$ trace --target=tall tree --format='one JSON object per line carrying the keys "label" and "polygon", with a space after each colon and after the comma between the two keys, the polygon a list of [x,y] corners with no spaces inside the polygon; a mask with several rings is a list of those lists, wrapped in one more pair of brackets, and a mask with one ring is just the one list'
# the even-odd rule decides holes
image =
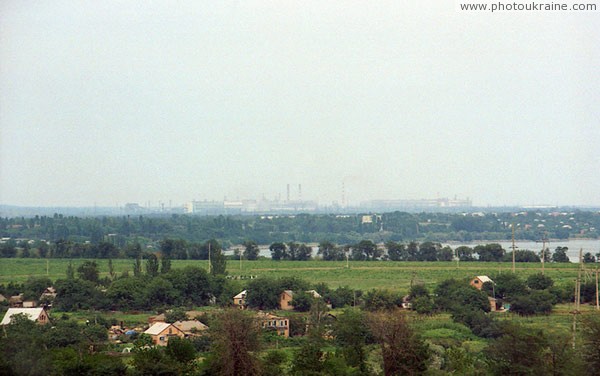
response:
{"label": "tall tree", "polygon": [[397,375],[423,375],[427,368],[426,363],[429,357],[429,351],[427,345],[410,326],[406,318],[405,314],[398,310],[375,313],[370,314],[368,320],[369,327],[380,346],[382,351],[384,373],[386,376]]}
{"label": "tall tree", "polygon": [[248,312],[235,309],[226,309],[219,314],[211,326],[210,331],[212,342],[210,354],[207,360],[209,373],[224,376],[249,376],[260,375],[259,361],[256,355],[260,349],[260,342],[259,337],[260,331],[260,327],[254,316]]}
{"label": "tall tree", "polygon": [[272,260],[279,260],[287,258],[287,248],[285,244],[280,242],[276,242],[276,243],[271,244],[269,248],[271,252],[271,256]]}
{"label": "tall tree", "polygon": [[146,257],[147,257],[146,264],[146,274],[151,277],[156,277],[159,273],[159,264],[157,256],[153,253],[149,253]]}
{"label": "tall tree", "polygon": [[94,283],[98,283],[99,279],[99,275],[98,266],[95,261],[84,261],[77,269],[78,274],[80,279],[86,280]]}
{"label": "tall tree", "polygon": [[260,251],[258,246],[256,242],[252,241],[245,241],[243,244],[245,248],[243,253],[244,257],[248,260],[255,260],[258,258],[259,252]]}

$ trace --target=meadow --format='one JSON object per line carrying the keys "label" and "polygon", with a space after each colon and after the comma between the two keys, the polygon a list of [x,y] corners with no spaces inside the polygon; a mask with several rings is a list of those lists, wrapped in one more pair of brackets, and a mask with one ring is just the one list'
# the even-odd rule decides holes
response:
{"label": "meadow", "polygon": [[[228,260],[227,273],[232,277],[242,276],[275,277],[295,276],[313,283],[326,283],[331,287],[346,286],[365,291],[376,288],[385,289],[402,293],[407,292],[412,283],[421,283],[432,289],[441,281],[449,278],[468,279],[476,275],[493,275],[512,271],[512,263],[460,262],[411,262],[377,261],[322,261],[318,260],[308,261],[274,261],[266,258],[254,261],[246,261]],[[0,262],[0,285],[12,282],[24,282],[31,276],[47,276],[52,280],[64,278],[70,261],[75,269],[86,260],[82,259],[34,259],[2,258]],[[546,263],[545,273],[554,279],[557,285],[571,285],[577,276],[578,263]],[[524,278],[541,271],[541,263],[517,263],[516,272]],[[119,275],[125,272],[132,273],[134,260],[126,259],[112,260],[115,273]],[[204,260],[173,260],[172,265],[173,270],[190,265],[197,266],[204,269],[208,269],[208,262]],[[109,275],[108,259],[96,259],[102,277]]]}

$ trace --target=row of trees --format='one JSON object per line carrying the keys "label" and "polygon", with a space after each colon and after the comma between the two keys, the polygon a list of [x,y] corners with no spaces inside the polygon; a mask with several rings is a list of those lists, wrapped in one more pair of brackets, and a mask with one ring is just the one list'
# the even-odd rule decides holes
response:
{"label": "row of trees", "polygon": [[597,238],[600,225],[600,215],[596,212],[579,211],[559,214],[544,212],[470,214],[456,213],[416,213],[394,212],[372,217],[371,223],[362,221],[363,215],[301,214],[290,216],[190,216],[186,215],[152,216],[80,217],[62,215],[6,218],[0,218],[0,237],[33,239],[90,241],[93,245],[109,239],[122,247],[138,238],[152,242],[168,237],[180,238],[190,242],[198,242],[204,239],[217,238],[231,244],[239,244],[248,239],[253,239],[261,244],[293,241],[307,243],[327,239],[340,243],[358,243],[362,238],[380,242],[406,240],[467,241],[491,239],[511,239],[512,224],[516,224],[516,239],[537,240],[544,238],[567,239],[571,235],[584,233],[587,238]]}
{"label": "row of trees", "polygon": [[[182,239],[166,238],[157,243],[157,249],[151,248],[143,249],[139,242],[120,247],[108,242],[102,242],[95,244],[60,240],[52,243],[38,242],[32,245],[26,242],[20,244],[10,241],[0,245],[0,257],[77,258],[137,258],[146,257],[153,252],[159,252],[162,258],[170,259],[179,259],[208,260],[211,253],[219,256],[222,252],[222,244],[214,239],[203,242],[188,242]],[[400,261],[451,261],[457,259],[461,261],[512,261],[512,251],[508,252],[497,243],[493,243],[472,247],[460,246],[453,250],[451,247],[428,241],[420,243],[413,241],[407,243],[388,241],[382,247],[370,240],[362,240],[355,244],[339,245],[329,241],[319,242],[316,255],[321,259],[327,261],[337,261],[349,259],[355,261],[385,260]],[[313,258],[313,248],[306,244],[295,242],[274,242],[269,247],[272,260],[306,261]],[[540,262],[542,255],[547,262],[570,262],[567,254],[568,248],[558,246],[552,254],[547,248],[544,253],[527,250],[515,250],[515,258],[516,262]],[[247,240],[242,243],[243,250],[235,248],[233,258],[243,257],[248,260],[255,260],[259,257],[260,249],[255,241]],[[584,262],[597,262],[597,257],[588,252],[584,256]]]}

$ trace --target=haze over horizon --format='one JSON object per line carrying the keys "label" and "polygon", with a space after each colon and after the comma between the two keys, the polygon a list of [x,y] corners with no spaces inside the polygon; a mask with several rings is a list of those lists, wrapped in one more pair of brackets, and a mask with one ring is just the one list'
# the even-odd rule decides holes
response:
{"label": "haze over horizon", "polygon": [[74,1],[28,2],[8,0],[0,4],[0,204],[28,206],[111,206],[133,202],[170,202],[177,204],[193,201],[286,196],[286,184],[291,184],[293,196],[302,183],[302,197],[326,204],[341,200],[343,188],[349,204],[371,199],[471,198],[475,206],[535,205],[600,206],[600,21],[598,12],[459,12],[453,3],[406,1],[351,2],[233,1],[209,2],[94,2]]}

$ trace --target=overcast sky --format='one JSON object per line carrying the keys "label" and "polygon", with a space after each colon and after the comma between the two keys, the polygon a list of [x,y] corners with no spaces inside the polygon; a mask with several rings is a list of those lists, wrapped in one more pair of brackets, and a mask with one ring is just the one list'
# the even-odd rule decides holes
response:
{"label": "overcast sky", "polygon": [[600,13],[549,12],[475,13],[458,12],[452,1],[233,1],[44,1],[4,0],[0,4],[0,204],[39,206],[80,206],[170,202],[181,204],[194,199],[286,197],[286,184],[292,184],[292,199],[302,183],[302,197],[325,204],[341,200],[343,184],[350,204],[369,199],[471,197],[475,205],[600,205]]}

